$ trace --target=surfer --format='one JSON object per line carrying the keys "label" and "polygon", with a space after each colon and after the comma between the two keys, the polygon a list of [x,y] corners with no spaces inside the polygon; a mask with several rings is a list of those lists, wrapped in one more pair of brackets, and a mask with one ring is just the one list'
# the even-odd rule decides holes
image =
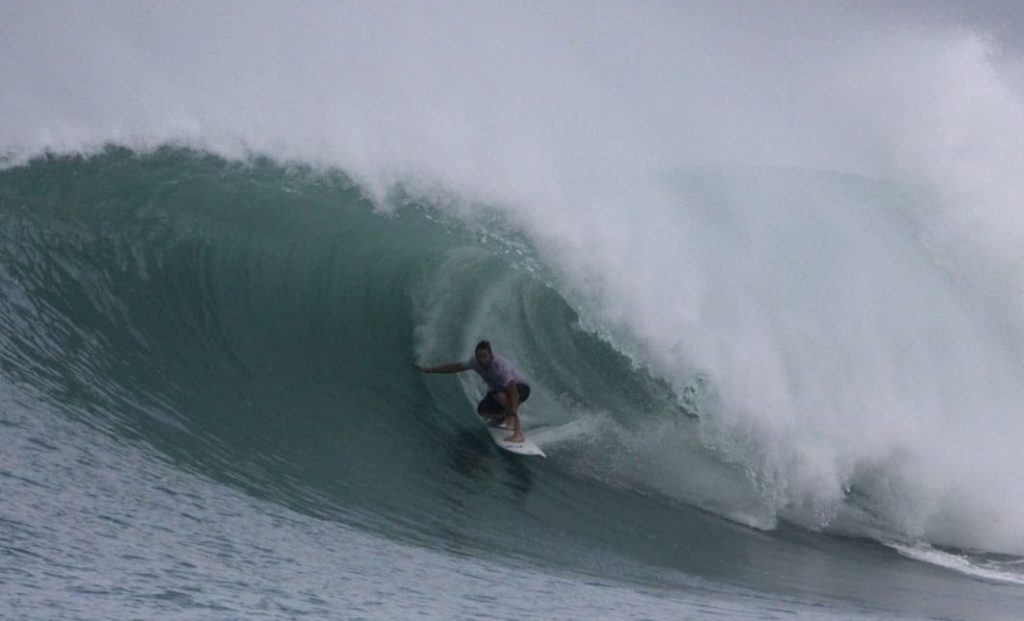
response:
{"label": "surfer", "polygon": [[513,434],[505,439],[509,443],[517,443],[525,441],[518,414],[518,407],[529,398],[531,388],[524,376],[506,359],[493,353],[489,341],[483,340],[476,345],[473,356],[464,362],[457,362],[431,367],[415,367],[423,373],[456,373],[472,370],[478,372],[490,389],[477,406],[477,413],[481,416],[488,418],[490,425],[507,429],[511,421]]}

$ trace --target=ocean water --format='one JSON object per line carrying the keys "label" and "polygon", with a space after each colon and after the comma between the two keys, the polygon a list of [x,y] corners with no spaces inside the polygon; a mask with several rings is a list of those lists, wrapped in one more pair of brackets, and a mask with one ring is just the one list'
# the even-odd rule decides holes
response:
{"label": "ocean water", "polygon": [[[0,12],[0,426],[0,617],[15,619],[260,618],[815,619],[880,618],[1015,619],[1024,611],[1024,451],[1024,276],[1022,64],[1010,38],[934,6],[881,7],[609,4],[381,6],[171,5],[8,3]],[[465,359],[482,337],[526,372],[534,389],[522,420],[549,459],[525,459],[498,452],[472,410],[483,389],[474,377],[422,375],[413,366]]]}

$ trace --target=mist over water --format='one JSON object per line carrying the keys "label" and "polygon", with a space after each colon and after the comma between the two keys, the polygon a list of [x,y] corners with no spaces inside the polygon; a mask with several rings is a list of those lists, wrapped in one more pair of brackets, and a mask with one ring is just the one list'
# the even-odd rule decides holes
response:
{"label": "mist over water", "polygon": [[641,422],[583,408],[576,414],[614,431],[607,454],[617,478],[767,529],[781,519],[814,529],[1024,554],[1024,454],[1018,448],[1024,429],[1024,255],[1024,87],[1021,58],[995,35],[971,27],[827,5],[796,5],[771,11],[748,5],[447,4],[426,9],[393,5],[283,6],[267,4],[69,5],[57,10],[30,3],[5,3],[0,12],[0,148],[12,166],[44,153],[94,153],[110,142],[144,151],[171,144],[236,158],[258,155],[349,174],[382,211],[394,210],[397,196],[412,196],[459,221],[487,223],[519,236],[584,325],[672,388],[679,402],[702,416],[696,429],[665,424],[670,413]]}

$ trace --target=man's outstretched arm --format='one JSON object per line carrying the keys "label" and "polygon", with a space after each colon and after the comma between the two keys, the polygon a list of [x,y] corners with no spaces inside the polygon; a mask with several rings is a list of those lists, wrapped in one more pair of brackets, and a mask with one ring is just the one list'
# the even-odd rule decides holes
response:
{"label": "man's outstretched arm", "polygon": [[422,367],[416,364],[416,368],[420,371],[424,373],[444,374],[457,373],[469,370],[469,367],[463,362],[455,362],[432,367]]}

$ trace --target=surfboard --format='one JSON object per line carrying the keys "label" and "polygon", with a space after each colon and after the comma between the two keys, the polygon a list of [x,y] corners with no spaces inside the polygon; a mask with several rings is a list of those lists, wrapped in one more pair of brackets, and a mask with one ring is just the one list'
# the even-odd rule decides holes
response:
{"label": "surfboard", "polygon": [[492,427],[484,422],[493,440],[498,447],[504,450],[518,455],[546,457],[545,453],[532,441],[524,435],[524,441],[520,443],[512,443],[508,442],[503,439],[512,434],[512,430],[499,427]]}

